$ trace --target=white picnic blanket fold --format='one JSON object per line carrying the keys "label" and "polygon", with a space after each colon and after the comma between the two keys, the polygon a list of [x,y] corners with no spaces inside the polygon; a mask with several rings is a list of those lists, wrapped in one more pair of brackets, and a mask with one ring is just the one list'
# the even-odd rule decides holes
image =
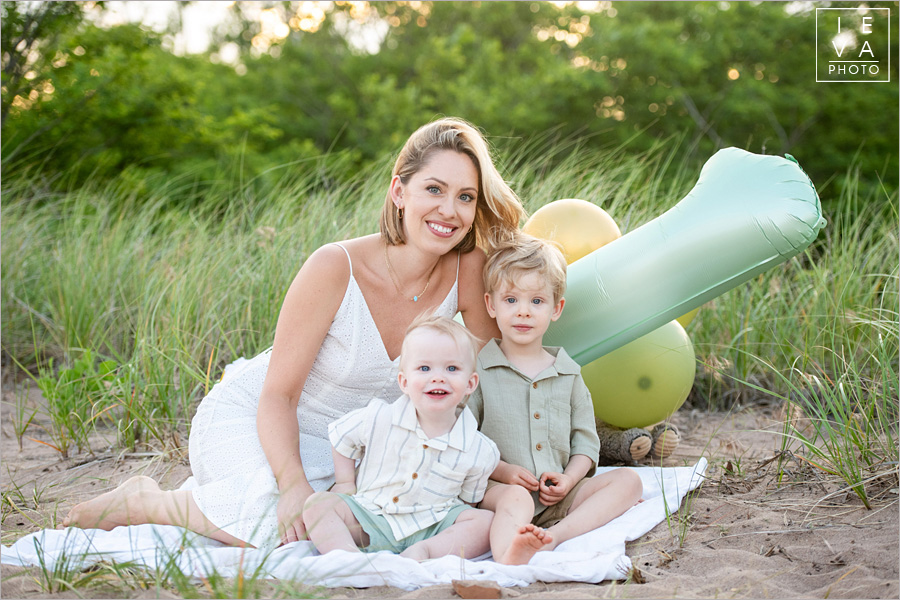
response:
{"label": "white picnic blanket fold", "polygon": [[[637,539],[677,510],[686,494],[701,484],[708,460],[701,458],[694,466],[668,468],[636,467],[644,486],[644,501],[604,526],[565,542],[552,552],[538,552],[526,566],[501,565],[489,560],[467,560],[451,556],[421,563],[386,552],[359,554],[340,551],[319,555],[310,542],[296,542],[271,550],[231,548],[178,527],[149,525],[119,527],[113,530],[49,529],[27,535],[8,547],[2,546],[0,562],[10,565],[81,569],[101,561],[132,562],[162,571],[175,569],[192,576],[208,576],[214,572],[230,578],[240,572],[259,572],[262,577],[292,579],[314,585],[362,588],[387,585],[407,590],[464,579],[494,580],[502,586],[524,586],[537,582],[560,582],[567,581],[593,583],[624,579],[632,563],[625,553],[625,542]],[[599,468],[599,474],[613,468]],[[191,478],[182,487],[191,485]]]}

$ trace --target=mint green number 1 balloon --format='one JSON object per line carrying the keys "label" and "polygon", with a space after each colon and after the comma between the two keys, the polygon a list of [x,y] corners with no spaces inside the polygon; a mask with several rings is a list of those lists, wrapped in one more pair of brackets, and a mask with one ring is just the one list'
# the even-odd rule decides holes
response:
{"label": "mint green number 1 balloon", "polygon": [[560,319],[553,323],[544,338],[544,344],[562,346],[582,366],[652,331],[806,249],[825,224],[813,184],[794,159],[754,154],[733,147],[717,152],[702,168],[697,184],[685,198],[661,216],[590,253],[568,266],[566,305]]}
{"label": "mint green number 1 balloon", "polygon": [[646,426],[667,418],[684,403],[695,377],[694,349],[677,319],[713,298],[805,250],[824,225],[819,199],[809,178],[792,158],[756,155],[732,147],[716,153],[703,168],[697,183],[689,194],[665,214],[590,253],[568,266],[566,308],[544,337],[546,345],[561,345],[583,368],[583,376],[593,396],[596,416],[608,423],[623,428]]}

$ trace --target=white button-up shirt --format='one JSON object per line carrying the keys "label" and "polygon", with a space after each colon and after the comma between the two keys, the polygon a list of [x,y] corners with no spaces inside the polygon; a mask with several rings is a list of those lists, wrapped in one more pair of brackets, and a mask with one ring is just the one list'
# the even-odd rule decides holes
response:
{"label": "white button-up shirt", "polygon": [[391,405],[375,398],[365,407],[348,413],[329,425],[329,436],[333,446],[340,454],[359,461],[356,479],[357,491],[354,498],[366,509],[387,519],[397,541],[443,520],[451,508],[464,502],[473,504],[482,500],[489,477],[499,463],[499,451],[494,443],[478,431],[476,421],[469,408],[464,408],[450,431],[430,440],[419,424],[414,406],[408,396],[404,395]]}

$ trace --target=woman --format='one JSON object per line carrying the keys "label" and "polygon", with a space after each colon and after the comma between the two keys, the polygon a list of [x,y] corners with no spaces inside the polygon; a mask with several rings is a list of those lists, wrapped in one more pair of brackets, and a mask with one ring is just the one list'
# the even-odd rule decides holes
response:
{"label": "woman", "polygon": [[192,423],[189,447],[191,466],[200,487],[190,491],[164,491],[148,477],[133,477],[114,490],[74,507],[64,521],[65,526],[110,529],[116,526],[148,523],[178,525],[231,545],[259,546],[279,536],[282,544],[306,538],[300,511],[308,496],[333,484],[333,467],[326,429],[329,422],[377,397],[390,402],[401,395],[397,383],[397,359],[405,330],[417,314],[429,310],[452,317],[459,310],[468,328],[483,340],[500,334],[485,309],[482,276],[485,252],[514,233],[525,214],[520,202],[493,165],[486,142],[472,126],[460,119],[445,118],[423,126],[408,139],[395,163],[380,222],[381,233],[323,246],[307,259],[288,290],[277,323],[273,346],[216,386],[201,403]]}

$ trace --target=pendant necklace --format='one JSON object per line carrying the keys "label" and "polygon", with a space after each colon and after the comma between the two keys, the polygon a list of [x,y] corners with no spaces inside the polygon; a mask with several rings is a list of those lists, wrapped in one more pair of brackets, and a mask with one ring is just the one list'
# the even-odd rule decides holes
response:
{"label": "pendant necklace", "polygon": [[[397,291],[401,296],[405,296],[398,282],[397,277],[389,258],[387,248],[387,243],[384,246],[384,256],[390,277]],[[427,278],[425,286],[421,292],[410,299],[414,302],[417,302],[425,293],[429,287],[431,278],[440,260],[438,260],[433,267]]]}

